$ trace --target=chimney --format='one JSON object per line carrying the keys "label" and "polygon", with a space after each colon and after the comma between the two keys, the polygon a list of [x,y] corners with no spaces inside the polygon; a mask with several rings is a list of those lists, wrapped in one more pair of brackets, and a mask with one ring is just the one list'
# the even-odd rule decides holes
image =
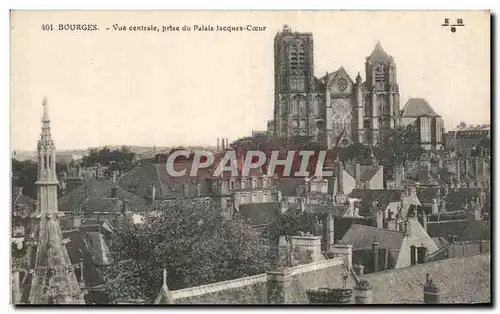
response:
{"label": "chimney", "polygon": [[325,251],[329,252],[331,251],[331,247],[335,244],[334,240],[334,218],[331,213],[327,213],[329,214],[326,216],[324,224],[323,223],[324,229],[323,227],[324,235]]}
{"label": "chimney", "polygon": [[304,236],[291,236],[291,247],[296,254],[293,258],[300,264],[307,264],[320,261],[324,259],[322,252],[321,244],[322,236],[317,236],[306,235]]}
{"label": "chimney", "polygon": [[216,152],[218,153],[220,150],[220,144],[219,141],[220,143],[220,139],[218,136],[217,138],[217,147]]}
{"label": "chimney", "polygon": [[419,264],[423,264],[426,262],[427,254],[427,249],[422,243],[420,247],[417,247],[417,256],[418,262]]}
{"label": "chimney", "polygon": [[432,201],[432,209],[431,207],[432,214],[437,214],[439,211],[439,207],[438,200],[437,198],[433,198]]}
{"label": "chimney", "polygon": [[313,234],[316,236],[324,236],[324,232],[323,223],[320,221],[318,220],[314,223],[313,228]]}
{"label": "chimney", "polygon": [[225,144],[226,148],[229,148],[229,142],[227,137],[226,139],[226,146]]}
{"label": "chimney", "polygon": [[113,171],[112,178],[112,183],[115,184],[116,184],[116,173],[117,172]]}
{"label": "chimney", "polygon": [[355,304],[373,304],[372,286],[368,281],[364,280],[361,280],[355,285],[354,290],[355,300]]}
{"label": "chimney", "polygon": [[111,187],[111,198],[117,198],[117,188],[118,187],[115,186]]}
{"label": "chimney", "polygon": [[129,201],[128,199],[124,199],[122,202],[122,214],[126,216],[130,216],[132,213],[132,212],[129,205]]}
{"label": "chimney", "polygon": [[338,161],[338,193],[339,195],[343,195],[344,193],[343,170],[344,170],[343,165],[344,164],[340,161]]}
{"label": "chimney", "polygon": [[402,189],[404,186],[404,165],[397,165],[396,167],[395,165],[393,172],[394,172],[393,176],[394,176],[395,185],[395,189]]}
{"label": "chimney", "polygon": [[434,284],[432,278],[431,280],[429,274],[426,274],[426,282],[424,285],[424,303],[427,304],[439,304],[439,288]]}
{"label": "chimney", "polygon": [[372,260],[373,272],[377,272],[379,269],[378,263],[379,259],[379,244],[376,237],[374,237],[372,244]]}
{"label": "chimney", "polygon": [[222,138],[221,151],[224,152],[225,150],[225,143],[224,138]]}
{"label": "chimney", "polygon": [[288,209],[288,202],[287,198],[282,198],[281,202],[280,203],[280,214],[284,214]]}
{"label": "chimney", "polygon": [[74,216],[73,217],[73,227],[75,228],[79,228],[81,225],[81,216],[82,215],[78,214]]}
{"label": "chimney", "polygon": [[291,287],[292,278],[292,274],[285,269],[280,269],[273,271],[267,271],[267,304],[284,304],[291,303],[290,299],[291,295],[289,292]]}
{"label": "chimney", "polygon": [[427,216],[423,210],[421,211],[423,212],[418,215],[418,220],[419,222],[427,233]]}
{"label": "chimney", "polygon": [[415,245],[411,245],[410,248],[410,265],[416,265],[417,263],[417,256],[416,258],[417,252],[417,247]]}
{"label": "chimney", "polygon": [[361,165],[358,163],[356,163],[355,168],[355,185],[356,189],[361,189]]}
{"label": "chimney", "polygon": [[359,276],[363,276],[364,274],[364,269],[365,267],[361,264],[359,262],[354,265],[353,264],[353,269],[356,275]]}
{"label": "chimney", "polygon": [[341,256],[344,260],[345,265],[344,265],[347,270],[351,270],[352,268],[352,245],[348,244],[335,244],[331,246],[330,252],[334,254],[334,255]]}
{"label": "chimney", "polygon": [[202,183],[198,182],[197,181],[196,188],[197,197],[201,197],[201,184]]}

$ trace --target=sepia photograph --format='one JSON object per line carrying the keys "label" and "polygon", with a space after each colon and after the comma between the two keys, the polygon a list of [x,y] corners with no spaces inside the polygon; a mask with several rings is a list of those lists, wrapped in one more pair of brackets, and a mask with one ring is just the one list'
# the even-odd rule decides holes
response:
{"label": "sepia photograph", "polygon": [[13,306],[32,305],[307,305],[342,306],[492,304],[491,232],[492,180],[491,109],[491,11],[91,11],[10,10],[10,163],[11,171],[10,254],[10,301]]}

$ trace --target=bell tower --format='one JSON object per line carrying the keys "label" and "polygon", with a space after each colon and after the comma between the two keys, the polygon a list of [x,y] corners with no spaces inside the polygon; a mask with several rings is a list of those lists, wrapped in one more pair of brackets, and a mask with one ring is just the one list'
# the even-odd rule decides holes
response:
{"label": "bell tower", "polygon": [[370,56],[366,58],[365,68],[366,70],[366,92],[365,115],[364,125],[372,135],[368,137],[368,144],[376,145],[380,138],[380,136],[384,136],[384,131],[395,128],[399,126],[399,87],[397,82],[396,65],[392,57],[386,53],[379,42],[378,42]]}
{"label": "bell tower", "polygon": [[283,30],[277,33],[274,40],[274,51],[275,55],[274,60],[275,84],[274,125],[274,134],[279,137],[304,136],[310,136],[310,126],[309,128],[311,114],[310,109],[313,98],[312,92],[314,87],[313,37],[311,33],[306,33],[292,32],[288,25],[284,25]]}
{"label": "bell tower", "polygon": [[84,304],[82,293],[67,251],[65,246],[68,241],[62,236],[59,220],[63,213],[58,212],[57,193],[58,183],[56,171],[55,148],[51,135],[47,99],[45,98],[43,104],[43,112],[41,137],[38,143],[38,167],[37,196],[37,209],[32,219],[33,233],[30,234],[31,240],[28,245],[29,251],[27,256],[35,256],[27,261],[32,275],[29,302],[33,304]]}

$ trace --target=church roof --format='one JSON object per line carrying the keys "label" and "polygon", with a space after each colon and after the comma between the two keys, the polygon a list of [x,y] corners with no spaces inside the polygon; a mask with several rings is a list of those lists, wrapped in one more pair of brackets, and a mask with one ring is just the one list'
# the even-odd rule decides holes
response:
{"label": "church roof", "polygon": [[423,98],[410,98],[404,107],[402,111],[402,117],[415,118],[421,116],[428,116],[432,117],[439,116],[434,110],[428,102]]}
{"label": "church roof", "polygon": [[387,61],[392,59],[392,57],[385,52],[380,43],[378,41],[373,51],[369,57],[368,56],[368,61],[372,62],[379,61]]}

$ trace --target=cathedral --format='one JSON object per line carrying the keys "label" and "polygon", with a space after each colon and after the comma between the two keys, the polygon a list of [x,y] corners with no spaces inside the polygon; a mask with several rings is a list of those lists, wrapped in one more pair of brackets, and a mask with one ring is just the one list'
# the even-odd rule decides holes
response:
{"label": "cathedral", "polygon": [[274,40],[275,93],[274,106],[274,119],[268,122],[268,133],[276,137],[285,138],[305,136],[329,148],[346,146],[356,143],[375,145],[384,135],[386,131],[398,127],[401,123],[399,86],[397,80],[396,64],[392,56],[385,52],[381,44],[377,43],[372,53],[365,60],[365,82],[359,73],[353,81],[343,67],[320,78],[314,77],[314,47],[312,34],[293,32],[286,24],[282,31],[278,32]]}

